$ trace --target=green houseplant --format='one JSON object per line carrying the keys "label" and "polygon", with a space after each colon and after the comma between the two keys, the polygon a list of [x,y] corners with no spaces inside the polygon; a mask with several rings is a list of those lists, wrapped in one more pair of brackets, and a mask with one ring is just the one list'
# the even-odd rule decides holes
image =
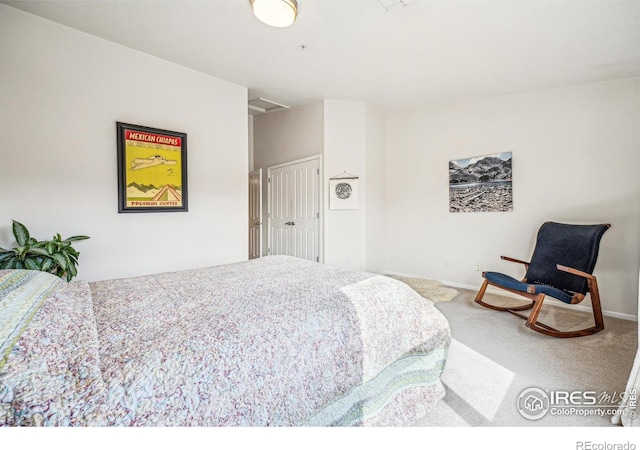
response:
{"label": "green houseplant", "polygon": [[89,239],[89,236],[73,236],[63,240],[58,233],[49,241],[39,241],[32,237],[26,227],[13,219],[13,233],[18,246],[8,250],[0,247],[0,269],[19,269],[38,270],[54,274],[69,281],[77,275],[77,269],[79,252],[73,248],[72,242]]}

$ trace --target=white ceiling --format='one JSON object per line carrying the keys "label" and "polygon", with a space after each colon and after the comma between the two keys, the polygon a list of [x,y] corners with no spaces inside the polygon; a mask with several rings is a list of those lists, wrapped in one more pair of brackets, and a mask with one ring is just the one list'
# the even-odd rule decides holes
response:
{"label": "white ceiling", "polygon": [[299,18],[291,28],[278,29],[265,26],[252,15],[250,0],[175,1],[4,1],[9,5],[123,45],[247,87],[250,98],[261,97],[292,106],[326,98],[365,101],[387,107],[408,107],[438,102],[544,89],[591,82],[640,76],[640,0],[416,0],[404,7],[389,13],[378,0],[299,0]]}

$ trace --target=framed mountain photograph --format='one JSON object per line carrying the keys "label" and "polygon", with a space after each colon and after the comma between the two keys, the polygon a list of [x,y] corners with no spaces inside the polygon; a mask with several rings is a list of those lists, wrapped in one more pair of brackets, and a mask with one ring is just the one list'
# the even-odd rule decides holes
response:
{"label": "framed mountain photograph", "polygon": [[449,212],[501,212],[513,210],[512,182],[512,152],[505,152],[485,156],[449,161]]}

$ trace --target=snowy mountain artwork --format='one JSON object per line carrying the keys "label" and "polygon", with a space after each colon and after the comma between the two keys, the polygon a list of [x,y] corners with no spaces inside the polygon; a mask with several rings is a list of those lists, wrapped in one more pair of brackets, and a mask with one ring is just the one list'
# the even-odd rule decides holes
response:
{"label": "snowy mountain artwork", "polygon": [[512,152],[506,152],[479,157],[449,161],[449,204],[450,212],[500,212],[513,210],[512,187]]}

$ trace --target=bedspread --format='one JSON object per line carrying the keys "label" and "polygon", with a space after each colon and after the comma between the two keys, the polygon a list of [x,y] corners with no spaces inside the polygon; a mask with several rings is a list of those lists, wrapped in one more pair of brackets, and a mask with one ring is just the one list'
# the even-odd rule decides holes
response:
{"label": "bedspread", "polygon": [[449,338],[445,320],[431,304],[403,284],[387,278],[281,256],[185,272],[169,273],[130,279],[91,283],[101,348],[100,361],[111,407],[109,422],[120,425],[303,425],[312,415],[376,375],[403,356],[431,354],[436,364],[426,385],[437,385]]}
{"label": "bedspread", "polygon": [[[65,396],[79,405],[69,405],[67,417],[59,412],[55,420],[40,412],[37,420],[44,425],[177,426],[255,426],[408,425],[445,394],[439,378],[443,369],[450,340],[449,324],[432,303],[395,279],[282,256],[271,257],[207,268],[88,283],[75,282],[74,292],[91,290],[85,312],[93,311],[95,342],[82,348],[90,348],[92,375],[90,399]],[[6,391],[15,392],[14,385],[24,384],[24,361],[9,358],[7,366],[18,375],[5,375]],[[38,339],[38,334],[25,334],[13,352],[22,356],[30,344],[23,339]],[[18,400],[6,393],[5,406]],[[30,407],[21,402],[22,417]],[[45,320],[36,315],[34,322]]]}

